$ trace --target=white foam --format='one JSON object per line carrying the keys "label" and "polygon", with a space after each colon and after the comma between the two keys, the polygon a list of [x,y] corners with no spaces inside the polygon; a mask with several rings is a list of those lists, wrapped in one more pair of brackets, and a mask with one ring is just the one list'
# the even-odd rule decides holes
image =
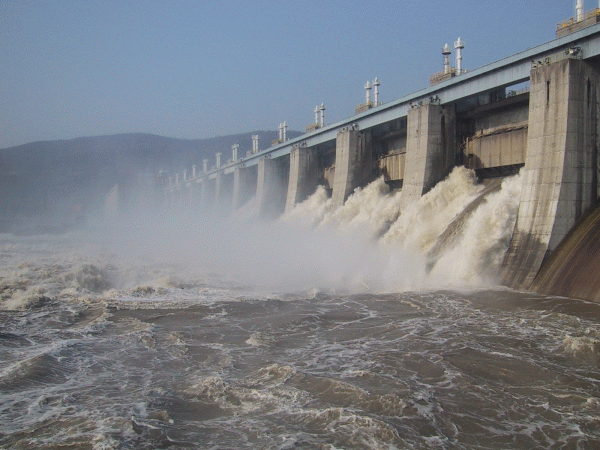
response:
{"label": "white foam", "polygon": [[463,167],[456,167],[449,176],[425,195],[402,211],[399,218],[390,228],[383,238],[384,242],[393,243],[417,250],[424,254],[431,249],[440,235],[465,207],[472,201],[482,188],[477,182],[474,172]]}
{"label": "white foam", "polygon": [[[362,189],[357,189],[342,206],[334,210],[324,188],[320,186],[313,195],[282,217],[284,223],[295,223],[313,227],[313,239],[317,237],[324,253],[330,256],[332,265],[323,269],[330,281],[336,279],[346,287],[356,291],[374,290],[436,288],[447,286],[479,285],[496,281],[490,277],[499,267],[511,237],[519,205],[521,178],[517,176],[505,180],[500,192],[490,195],[470,217],[463,238],[439,255],[433,271],[427,272],[427,254],[436,244],[442,234],[458,216],[483,191],[483,185],[478,184],[474,171],[458,166],[450,175],[417,201],[400,211],[401,191],[391,191],[381,177]],[[388,229],[378,241],[372,240]]]}
{"label": "white foam", "polygon": [[493,277],[498,271],[510,242],[516,221],[519,206],[522,181],[521,175],[517,175],[504,180],[500,191],[489,195],[484,203],[477,208],[468,221],[460,241],[439,258],[432,271],[434,275],[443,274],[449,275],[464,283],[473,284],[485,284],[489,282],[496,282]]}
{"label": "white foam", "polygon": [[[275,222],[246,221],[252,209],[252,200],[235,216],[227,220],[217,220],[213,217],[174,217],[157,215],[147,222],[127,222],[90,233],[81,233],[60,237],[19,238],[0,236],[23,260],[20,267],[12,256],[4,256],[19,271],[5,275],[2,282],[11,286],[4,289],[1,308],[27,308],[43,295],[53,299],[151,301],[168,297],[185,301],[205,301],[206,297],[198,286],[198,281],[209,276],[211,285],[219,277],[230,282],[288,291],[302,290],[371,291],[434,288],[453,283],[457,285],[487,283],[487,272],[494,271],[502,257],[511,234],[518,205],[519,178],[505,181],[501,192],[490,196],[471,217],[463,240],[439,256],[432,272],[428,274],[428,254],[448,226],[482,190],[472,171],[460,166],[422,198],[400,211],[401,191],[391,191],[382,177],[353,193],[342,207],[334,209],[324,187],[319,187],[314,194]],[[221,298],[218,292],[209,292],[211,298]]]}
{"label": "white foam", "polygon": [[327,215],[331,213],[332,206],[326,190],[324,186],[318,186],[315,192],[304,201],[296,205],[289,211],[284,214],[280,219],[280,221],[298,223],[310,226],[315,226],[321,223]]}

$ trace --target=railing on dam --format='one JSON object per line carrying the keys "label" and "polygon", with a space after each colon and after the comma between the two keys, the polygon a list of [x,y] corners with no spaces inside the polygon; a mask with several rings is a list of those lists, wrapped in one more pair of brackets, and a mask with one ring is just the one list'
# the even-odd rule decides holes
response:
{"label": "railing on dam", "polygon": [[600,8],[596,8],[584,13],[580,20],[576,17],[572,17],[563,21],[558,23],[556,29],[556,36],[561,37],[573,32],[579,29],[587,27],[595,24],[600,22]]}
{"label": "railing on dam", "polygon": [[[529,81],[531,68],[556,62],[561,58],[589,59],[600,55],[600,25],[596,24],[576,31],[546,43],[486,65],[424,89],[381,105],[374,105],[364,111],[332,124],[318,127],[308,133],[284,142],[279,142],[266,149],[254,151],[224,167],[215,168],[199,173],[196,178],[213,178],[217,172],[232,173],[236,167],[246,167],[256,165],[266,156],[275,158],[289,154],[294,146],[316,147],[328,142],[334,142],[340,129],[350,127],[365,130],[391,122],[407,115],[412,105],[430,103],[430,98],[437,98],[438,104],[445,105]],[[576,47],[580,50],[576,53],[571,50]]]}
{"label": "railing on dam", "polygon": [[567,59],[583,59],[583,53],[580,47],[572,47],[568,49],[546,57],[542,59],[536,60],[531,61],[531,68],[535,69],[542,66],[551,64]]}

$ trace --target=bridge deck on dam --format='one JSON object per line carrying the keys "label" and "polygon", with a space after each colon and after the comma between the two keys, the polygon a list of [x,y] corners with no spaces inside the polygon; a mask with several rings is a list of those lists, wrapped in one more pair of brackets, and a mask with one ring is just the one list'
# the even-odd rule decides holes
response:
{"label": "bridge deck on dam", "polygon": [[529,80],[532,62],[537,61],[541,62],[557,53],[575,46],[581,48],[584,60],[600,56],[600,23],[532,48],[455,77],[436,85],[429,87],[396,100],[376,107],[333,124],[324,127],[272,147],[247,156],[225,167],[218,168],[206,174],[199,174],[201,178],[219,171],[231,174],[238,165],[248,166],[258,164],[259,159],[267,155],[273,158],[289,154],[293,146],[298,145],[313,147],[328,141],[335,141],[339,129],[356,125],[362,130],[366,129],[407,116],[410,105],[429,101],[430,97],[437,98],[440,104],[452,103],[478,94],[513,85]]}

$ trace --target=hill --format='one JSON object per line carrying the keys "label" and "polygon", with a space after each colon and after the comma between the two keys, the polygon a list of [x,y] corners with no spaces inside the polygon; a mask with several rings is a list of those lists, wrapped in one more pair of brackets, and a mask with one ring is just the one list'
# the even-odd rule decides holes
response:
{"label": "hill", "polygon": [[[225,160],[231,156],[231,145],[239,144],[238,156],[245,155],[252,147],[252,134],[259,134],[259,148],[267,148],[278,135],[278,131],[256,131],[247,133],[205,139],[189,140],[171,138],[147,134],[129,134],[78,138],[65,140],[35,142],[0,150],[0,232],[27,233],[61,232],[84,223],[101,210],[110,191],[117,185],[122,189],[132,189],[141,184],[157,184],[157,175],[160,170],[170,173],[179,172],[195,164],[201,169],[203,159],[209,159],[209,166],[215,163],[215,152],[222,152]],[[302,133],[291,131],[287,135],[292,138]]]}

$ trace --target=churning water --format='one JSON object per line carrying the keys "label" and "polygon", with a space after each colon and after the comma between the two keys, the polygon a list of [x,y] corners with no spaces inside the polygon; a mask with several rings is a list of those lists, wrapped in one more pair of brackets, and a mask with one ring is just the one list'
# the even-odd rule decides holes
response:
{"label": "churning water", "polygon": [[257,449],[467,449],[598,448],[600,444],[600,305],[503,289],[494,285],[494,276],[507,246],[518,208],[520,177],[507,178],[498,189],[476,184],[470,172],[460,169],[399,216],[399,193],[389,191],[381,179],[356,192],[343,207],[333,211],[322,189],[277,223],[184,220],[184,214],[160,219],[149,217],[123,226],[57,236],[18,237],[0,234],[0,447],[20,449],[156,449],[160,448]]}

